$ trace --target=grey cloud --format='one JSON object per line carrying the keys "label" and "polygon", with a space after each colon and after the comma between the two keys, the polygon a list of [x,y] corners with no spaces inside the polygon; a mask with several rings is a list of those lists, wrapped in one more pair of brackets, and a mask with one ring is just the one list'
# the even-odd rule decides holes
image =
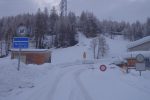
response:
{"label": "grey cloud", "polygon": [[150,1],[146,1],[144,2],[137,2],[124,4],[120,7],[118,9],[114,9],[113,11],[108,14],[113,15],[112,17],[115,19],[131,21],[132,22],[138,20],[142,21],[142,22],[146,20],[148,16],[149,18],[150,16],[149,10],[150,8],[149,4],[150,6]]}
{"label": "grey cloud", "polygon": [[[132,22],[138,20],[142,21],[146,20],[147,17],[150,17],[150,12],[149,14],[150,6],[150,0],[68,0],[68,10],[74,11],[78,16],[83,10],[86,11],[90,11],[94,13],[99,19],[104,19],[121,20],[130,21]],[[15,15],[18,14],[28,12],[33,13],[31,12],[36,12],[39,7],[42,7],[47,6],[49,9],[53,4],[51,3],[58,3],[59,5],[59,0],[52,0],[48,2],[45,0],[44,1],[42,0],[0,0],[0,17],[3,16]],[[41,3],[41,5],[37,4],[40,3]],[[38,3],[36,2],[38,1]]]}
{"label": "grey cloud", "polygon": [[34,2],[31,0],[0,0],[0,17],[5,16],[7,16],[19,14],[22,13],[20,14],[30,12],[31,13],[36,11],[38,7],[38,5]]}
{"label": "grey cloud", "polygon": [[91,11],[100,19],[106,19],[119,20],[123,20],[132,22],[138,20],[142,21],[142,22],[146,20],[147,17],[150,17],[149,8],[150,10],[150,0],[69,0],[69,9],[72,11],[74,11],[79,14],[81,13],[81,10],[86,10]]}

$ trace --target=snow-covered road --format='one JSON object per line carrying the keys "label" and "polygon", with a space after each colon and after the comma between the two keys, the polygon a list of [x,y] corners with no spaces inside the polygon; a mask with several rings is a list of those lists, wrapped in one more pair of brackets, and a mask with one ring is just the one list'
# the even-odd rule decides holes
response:
{"label": "snow-covered road", "polygon": [[[117,66],[111,65],[107,65],[107,69],[106,72],[102,72],[98,69],[100,64],[82,64],[72,65],[64,64],[62,68],[62,66],[53,67],[49,72],[44,79],[42,79],[39,85],[34,88],[31,89],[23,92],[19,94],[13,94],[13,95],[9,97],[4,99],[5,100],[100,100],[98,99],[107,100],[142,100],[140,99],[148,100],[150,99],[149,92],[150,94],[149,85],[150,81],[144,78],[139,76],[138,73],[133,73],[128,75],[123,73]],[[95,68],[93,69],[90,68]],[[143,82],[140,81],[145,81]]]}
{"label": "snow-covered road", "polygon": [[87,65],[77,65],[69,66],[66,64],[67,65],[62,67],[62,66],[58,68],[58,67],[53,68],[49,73],[42,81],[40,85],[34,88],[30,90],[32,91],[24,91],[26,92],[19,94],[21,95],[16,94],[16,96],[14,95],[11,97],[7,98],[7,100],[9,100],[9,98],[13,98],[13,100],[61,100],[59,99],[68,100],[92,100],[90,96],[82,83],[82,81],[80,79],[80,74],[88,69]]}

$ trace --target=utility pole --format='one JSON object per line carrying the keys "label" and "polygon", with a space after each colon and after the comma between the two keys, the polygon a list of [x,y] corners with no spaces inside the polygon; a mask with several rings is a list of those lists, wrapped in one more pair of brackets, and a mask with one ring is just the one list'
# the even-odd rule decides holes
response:
{"label": "utility pole", "polygon": [[60,15],[63,16],[67,16],[67,0],[61,0],[60,3]]}

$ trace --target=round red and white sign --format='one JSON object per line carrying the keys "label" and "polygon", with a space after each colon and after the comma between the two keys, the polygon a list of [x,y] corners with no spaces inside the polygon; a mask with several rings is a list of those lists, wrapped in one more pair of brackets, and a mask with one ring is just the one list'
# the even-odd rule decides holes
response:
{"label": "round red and white sign", "polygon": [[101,71],[106,71],[107,67],[105,65],[101,65],[100,68]]}

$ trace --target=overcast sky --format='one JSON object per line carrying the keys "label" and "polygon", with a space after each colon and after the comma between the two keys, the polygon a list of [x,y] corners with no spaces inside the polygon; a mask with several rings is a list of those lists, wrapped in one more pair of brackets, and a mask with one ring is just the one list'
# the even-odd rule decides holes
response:
{"label": "overcast sky", "polygon": [[[123,20],[132,22],[137,20],[144,21],[145,21],[147,17],[150,17],[150,0],[68,0],[68,10],[74,11],[78,15],[83,11],[81,10],[89,11],[93,12],[99,19],[104,19],[119,20],[119,21]],[[7,16],[25,13],[29,12],[30,13],[35,13],[39,7],[40,8],[43,9],[44,7],[48,7],[49,9],[54,5],[58,5],[60,0],[0,0],[0,17],[5,16]]]}

